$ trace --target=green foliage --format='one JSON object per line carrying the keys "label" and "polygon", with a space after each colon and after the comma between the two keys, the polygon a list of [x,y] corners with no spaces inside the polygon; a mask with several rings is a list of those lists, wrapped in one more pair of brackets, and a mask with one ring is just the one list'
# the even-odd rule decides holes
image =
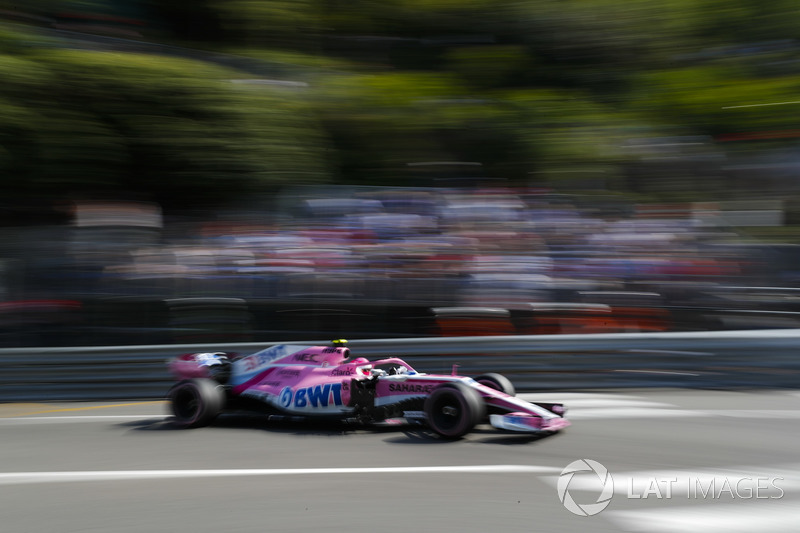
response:
{"label": "green foliage", "polygon": [[636,105],[643,112],[650,112],[655,116],[672,115],[674,121],[708,133],[724,134],[796,128],[796,113],[790,112],[800,90],[800,75],[758,79],[749,78],[739,71],[725,68],[703,66],[661,71],[643,76],[640,81]]}
{"label": "green foliage", "polygon": [[761,41],[796,38],[798,24],[800,24],[800,6],[792,0],[777,0],[769,2],[763,2],[759,0],[699,0],[688,6],[688,12],[694,23],[695,31],[708,42],[719,44],[750,44]]}
{"label": "green foliage", "polygon": [[476,89],[487,89],[512,86],[518,83],[518,79],[525,76],[525,71],[533,66],[533,62],[522,47],[517,45],[501,45],[499,46],[483,46],[457,47],[447,52],[446,57],[449,70],[455,73],[468,84]]}
{"label": "green foliage", "polygon": [[[800,20],[800,8],[791,0],[559,0],[389,0],[378,2],[363,0],[125,0],[30,0],[24,13],[15,12],[15,26],[0,26],[0,186],[5,194],[46,190],[61,194],[89,191],[139,190],[166,204],[215,203],[301,181],[398,182],[408,163],[427,160],[479,161],[488,175],[526,181],[532,174],[554,176],[573,169],[602,168],[615,175],[637,158],[621,148],[631,138],[660,135],[674,126],[684,135],[716,135],[796,129],[792,104],[800,87],[800,69],[792,43]],[[71,41],[47,32],[56,14],[67,9],[100,14],[140,13],[143,35],[157,34],[171,42],[253,57],[275,77],[309,84],[274,85],[245,82],[266,75],[220,67],[215,62],[181,59],[172,47],[155,54],[75,50]],[[0,9],[18,10],[21,3],[0,1]],[[20,20],[33,28],[22,34]],[[780,38],[787,42],[769,49]]]}
{"label": "green foliage", "polygon": [[168,205],[183,202],[213,204],[237,195],[272,189],[284,173],[303,172],[304,180],[319,181],[327,179],[322,153],[324,145],[301,95],[262,87],[244,87],[233,82],[241,74],[206,63],[157,56],[55,49],[34,51],[24,59],[0,57],[0,65],[8,65],[13,74],[0,89],[0,94],[22,105],[0,104],[3,138],[13,140],[3,152],[6,168],[16,171],[4,176],[3,185],[10,193],[31,180],[51,194],[123,190],[143,192]]}
{"label": "green foliage", "polygon": [[322,20],[319,14],[320,0],[271,0],[267,2],[259,0],[207,0],[203,3],[207,8],[206,18],[212,19],[226,42],[252,47],[297,50],[312,50],[316,48]]}

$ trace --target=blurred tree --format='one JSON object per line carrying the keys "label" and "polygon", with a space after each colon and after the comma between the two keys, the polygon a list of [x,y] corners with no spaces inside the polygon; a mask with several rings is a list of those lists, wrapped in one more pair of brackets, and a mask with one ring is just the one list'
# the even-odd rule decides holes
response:
{"label": "blurred tree", "polygon": [[195,42],[214,42],[221,41],[224,36],[219,14],[212,4],[215,0],[143,0],[143,11],[147,12],[155,20],[164,23],[169,31],[175,38]]}
{"label": "blurred tree", "polygon": [[697,0],[686,5],[684,18],[695,35],[709,46],[729,45],[738,44],[751,46],[760,42],[782,39],[795,39],[800,21],[800,6],[794,0],[776,0],[768,2],[757,0]]}
{"label": "blurred tree", "polygon": [[0,161],[9,174],[4,176],[3,186],[9,193],[31,191],[53,194],[135,191],[146,194],[165,205],[212,205],[247,194],[274,189],[282,180],[302,178],[307,181],[328,180],[324,141],[302,94],[294,90],[236,83],[239,73],[200,62],[143,55],[52,49],[30,51],[25,58],[0,56],[0,63],[12,72],[0,89],[0,142],[2,146]]}
{"label": "blurred tree", "polygon": [[791,110],[799,105],[795,103],[800,86],[800,75],[788,75],[756,79],[749,76],[739,68],[709,65],[659,71],[642,75],[639,79],[637,91],[632,94],[634,105],[643,113],[650,113],[656,119],[670,116],[673,123],[688,126],[700,133],[711,135],[723,135],[747,132],[764,132],[797,128],[796,114]]}
{"label": "blurred tree", "polygon": [[267,2],[256,0],[209,0],[209,4],[213,7],[219,18],[229,40],[236,43],[242,43],[250,47],[284,48],[316,51],[318,35],[321,30],[319,12],[320,4],[319,0],[272,0]]}
{"label": "blurred tree", "polygon": [[[132,189],[146,192],[165,202],[213,202],[272,188],[287,180],[369,182],[397,182],[398,169],[419,160],[478,161],[486,173],[525,181],[530,172],[556,177],[566,169],[596,167],[618,169],[631,161],[622,147],[630,136],[656,135],[674,126],[686,134],[715,135],[794,128],[793,117],[781,103],[794,101],[798,82],[795,36],[800,10],[791,0],[764,3],[756,0],[561,0],[387,0],[382,2],[327,0],[272,1],[240,0],[32,0],[24,5],[39,26],[51,25],[50,15],[68,10],[102,13],[140,12],[152,26],[164,22],[168,41],[304,64],[304,68],[275,70],[288,77],[305,73],[312,86],[245,81],[250,76],[205,62],[129,53],[78,52],[57,36],[43,48],[41,36],[0,31],[0,67],[6,75],[0,89],[0,165],[6,190]],[[5,17],[20,4],[0,0]],[[160,52],[177,55],[175,46]]]}

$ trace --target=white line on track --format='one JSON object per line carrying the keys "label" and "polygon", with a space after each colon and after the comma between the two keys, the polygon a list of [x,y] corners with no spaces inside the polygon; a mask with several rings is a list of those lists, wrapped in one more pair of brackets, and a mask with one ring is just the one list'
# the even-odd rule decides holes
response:
{"label": "white line on track", "polygon": [[0,485],[94,481],[124,481],[129,480],[197,478],[220,477],[310,475],[373,474],[419,474],[430,473],[449,474],[470,474],[491,473],[512,474],[516,473],[531,474],[553,474],[561,471],[561,468],[544,466],[518,465],[465,465],[461,466],[421,466],[399,467],[365,467],[274,469],[219,469],[197,470],[147,470],[101,471],[35,472],[0,473]]}
{"label": "white line on track", "polygon": [[706,412],[680,409],[665,409],[661,408],[657,409],[637,407],[623,408],[624,407],[614,408],[571,410],[568,408],[566,418],[572,420],[588,420],[593,419],[610,420],[628,418],[686,418],[707,417],[712,416]]}
{"label": "white line on track", "polygon": [[655,409],[636,407],[627,408],[623,407],[611,407],[607,408],[572,410],[568,410],[566,417],[571,420],[589,420],[594,419],[609,420],[627,418],[723,418],[750,419],[774,419],[791,420],[800,419],[800,412],[789,410],[728,410],[722,409],[710,410],[667,409],[659,408]]}
{"label": "white line on track", "polygon": [[699,412],[705,416],[714,417],[748,418],[761,419],[796,419],[800,418],[800,412],[787,409],[773,409],[769,410],[747,409],[719,409],[715,410],[706,410]]}
{"label": "white line on track", "polygon": [[556,401],[566,403],[575,400],[592,400],[605,399],[628,400],[647,400],[643,395],[604,393],[568,392],[553,391],[549,392],[521,393],[517,394],[518,397],[527,401]]}
{"label": "white line on track", "polygon": [[655,533],[683,533],[689,531],[702,531],[708,533],[751,533],[755,531],[768,531],[772,533],[794,533],[798,531],[796,503],[768,501],[763,501],[750,505],[735,505],[730,504],[710,506],[691,507],[683,506],[666,510],[649,509],[638,511],[612,511],[601,514],[604,518],[609,519],[624,531]]}
{"label": "white line on track", "polygon": [[667,403],[636,400],[614,399],[574,399],[572,400],[563,402],[566,407],[570,410],[577,409],[591,409],[615,407],[645,407],[654,409],[663,408],[676,408],[676,405]]}

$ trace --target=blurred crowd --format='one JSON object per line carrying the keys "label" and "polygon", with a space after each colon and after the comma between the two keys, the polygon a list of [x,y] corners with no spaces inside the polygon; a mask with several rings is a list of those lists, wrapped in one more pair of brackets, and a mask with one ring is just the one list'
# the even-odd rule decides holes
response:
{"label": "blurred crowd", "polygon": [[[4,302],[0,311],[0,320],[10,331],[28,316],[34,325],[43,323],[42,316],[73,317],[87,301],[167,303],[168,316],[150,321],[166,328],[204,299],[217,299],[214,305],[202,307],[199,313],[232,316],[230,302],[298,302],[299,308],[346,307],[347,302],[375,306],[413,306],[430,309],[445,322],[460,314],[484,317],[523,310],[591,310],[594,317],[605,308],[624,309],[637,320],[626,324],[602,316],[603,330],[642,330],[653,310],[671,307],[791,311],[796,282],[791,261],[779,262],[771,249],[742,243],[728,228],[716,226],[697,213],[662,213],[603,198],[584,198],[537,189],[473,188],[410,189],[368,188],[296,189],[277,196],[265,209],[178,217],[165,217],[156,205],[130,203],[73,205],[68,224],[17,233],[15,243],[4,235]],[[129,305],[117,324],[137,321]],[[650,329],[664,330],[676,327],[666,323]],[[250,318],[240,321],[243,329],[249,328]],[[763,293],[754,297],[755,286]]]}
{"label": "blurred crowd", "polygon": [[690,216],[667,218],[637,212],[636,207],[587,202],[588,207],[580,207],[576,198],[544,191],[495,188],[433,189],[342,188],[330,190],[298,190],[281,195],[268,210],[180,221],[172,228],[149,213],[119,215],[114,221],[85,217],[72,228],[71,242],[61,258],[53,256],[39,273],[49,290],[78,296],[82,290],[92,294],[145,296],[163,298],[217,296],[248,298],[392,300],[444,305],[515,307],[533,302],[575,301],[597,291],[627,291],[674,292],[679,284],[750,285],[760,276],[759,256],[744,253],[731,242],[729,233]]}

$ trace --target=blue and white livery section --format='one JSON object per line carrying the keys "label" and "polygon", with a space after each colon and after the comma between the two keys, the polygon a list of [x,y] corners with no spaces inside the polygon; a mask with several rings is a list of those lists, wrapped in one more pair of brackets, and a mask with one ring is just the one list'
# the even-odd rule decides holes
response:
{"label": "blue and white livery section", "polygon": [[241,385],[251,380],[263,372],[276,361],[311,348],[311,346],[291,345],[275,345],[238,360],[233,363],[233,368],[230,382],[233,387]]}
{"label": "blue and white livery section", "polygon": [[284,387],[279,396],[280,407],[286,410],[300,412],[311,411],[316,412],[328,410],[340,411],[344,403],[342,397],[342,383],[327,383],[325,384],[298,388]]}
{"label": "blue and white livery section", "polygon": [[284,413],[295,415],[340,415],[352,412],[354,408],[346,406],[346,401],[343,397],[343,383],[326,383],[309,386],[285,386],[277,394],[269,391],[257,388],[249,389],[242,394],[242,396],[253,398],[271,405]]}

